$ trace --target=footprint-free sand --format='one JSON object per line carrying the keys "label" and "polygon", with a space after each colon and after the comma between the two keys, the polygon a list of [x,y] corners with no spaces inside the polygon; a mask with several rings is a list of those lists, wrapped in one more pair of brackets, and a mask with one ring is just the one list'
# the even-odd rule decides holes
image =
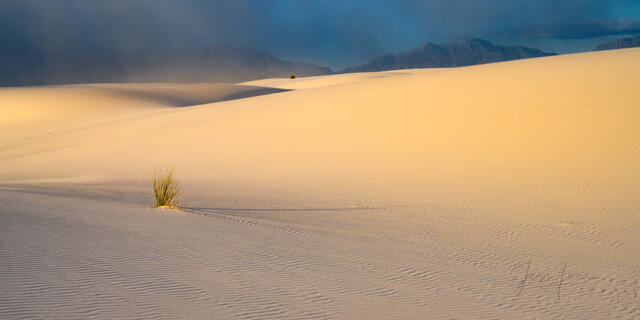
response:
{"label": "footprint-free sand", "polygon": [[[356,319],[548,319],[640,319],[640,48],[549,57],[461,68],[408,70],[288,79],[268,79],[236,84],[98,84],[0,89],[0,319],[53,318]],[[172,167],[184,194],[182,210],[153,209],[151,178],[155,169]]]}

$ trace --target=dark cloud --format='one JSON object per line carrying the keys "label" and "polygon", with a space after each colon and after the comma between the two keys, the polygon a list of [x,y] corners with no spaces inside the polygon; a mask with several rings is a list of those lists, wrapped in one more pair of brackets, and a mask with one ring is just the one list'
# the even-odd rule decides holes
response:
{"label": "dark cloud", "polygon": [[384,53],[411,48],[425,42],[445,42],[468,37],[487,37],[508,33],[513,37],[583,37],[614,32],[609,21],[617,21],[621,18],[640,18],[640,5],[638,0],[368,0],[111,0],[3,0],[0,4],[0,41],[11,46],[8,50],[22,50],[34,55],[44,55],[72,50],[105,51],[121,54],[144,51],[202,47],[213,44],[225,44],[254,47],[284,58],[302,60],[340,68],[358,64]]}

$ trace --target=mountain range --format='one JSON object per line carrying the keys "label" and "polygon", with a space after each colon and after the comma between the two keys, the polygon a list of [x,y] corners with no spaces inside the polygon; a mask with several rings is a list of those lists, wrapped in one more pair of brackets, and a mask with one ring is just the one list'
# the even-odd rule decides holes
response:
{"label": "mountain range", "polygon": [[[49,53],[44,54],[35,50],[23,50],[18,46],[9,46],[0,51],[0,86],[50,85],[55,84],[127,82],[237,82],[276,77],[325,75],[335,73],[329,68],[307,63],[286,61],[261,51],[247,47],[239,48],[224,46],[212,46],[204,48],[179,51],[166,51],[158,50],[142,54],[118,54],[108,51],[80,51]],[[385,55],[363,65],[343,70],[342,73],[379,71],[399,69],[456,67],[554,55],[540,50],[520,46],[512,47],[496,45],[486,40],[473,39],[466,41],[449,44],[427,44],[406,52]]]}
{"label": "mountain range", "polygon": [[343,70],[344,73],[381,71],[399,69],[428,68],[458,67],[488,63],[555,55],[555,53],[549,53],[536,49],[518,46],[516,47],[511,47],[496,45],[487,40],[479,39],[473,39],[465,41],[449,44],[435,44],[429,43],[409,51],[393,54],[388,54],[374,59],[369,63],[359,66]]}

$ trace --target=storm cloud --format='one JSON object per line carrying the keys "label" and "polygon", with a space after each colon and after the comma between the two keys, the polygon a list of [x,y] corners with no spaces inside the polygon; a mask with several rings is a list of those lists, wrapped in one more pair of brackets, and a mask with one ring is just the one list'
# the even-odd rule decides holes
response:
{"label": "storm cloud", "polygon": [[[618,21],[635,21],[640,18],[640,1],[632,0],[394,0],[186,0],[179,1],[163,0],[5,0],[0,3],[0,40],[4,44],[2,50],[23,50],[25,54],[40,55],[72,51],[106,51],[122,54],[152,50],[178,50],[182,48],[196,48],[216,44],[253,47],[283,58],[311,62],[330,66],[337,69],[358,64],[385,53],[408,49],[426,42],[447,42],[472,37],[488,37],[507,34],[511,37],[566,37],[572,34],[579,38],[610,34],[619,28]],[[628,32],[640,32],[632,27]]]}

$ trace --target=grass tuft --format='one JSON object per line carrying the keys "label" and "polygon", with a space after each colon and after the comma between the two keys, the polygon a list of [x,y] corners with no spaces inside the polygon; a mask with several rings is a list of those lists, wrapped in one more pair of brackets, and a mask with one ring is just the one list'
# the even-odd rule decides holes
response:
{"label": "grass tuft", "polygon": [[179,208],[179,203],[183,196],[176,198],[178,194],[179,190],[177,183],[174,177],[174,169],[172,168],[160,173],[155,172],[153,178],[153,186],[156,202],[156,207],[160,207]]}

